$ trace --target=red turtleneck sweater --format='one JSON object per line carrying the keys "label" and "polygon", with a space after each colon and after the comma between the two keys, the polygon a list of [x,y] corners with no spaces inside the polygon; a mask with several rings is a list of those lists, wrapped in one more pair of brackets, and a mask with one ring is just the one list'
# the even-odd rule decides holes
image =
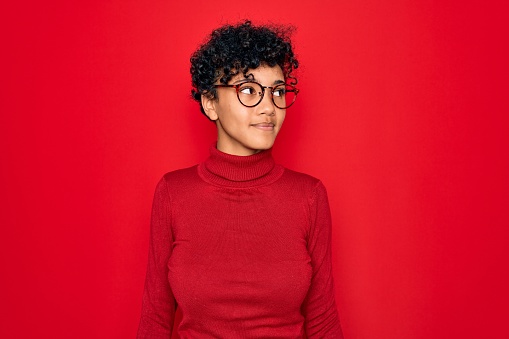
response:
{"label": "red turtleneck sweater", "polygon": [[274,163],[270,150],[246,157],[225,154],[211,147],[211,155],[206,161],[197,166],[168,173],[161,180],[156,189],[153,205],[149,257],[138,338],[170,338],[176,305],[182,309],[183,318],[177,329],[181,338],[343,338],[335,303],[331,264],[331,220],[326,192],[322,183],[313,177],[286,169]]}

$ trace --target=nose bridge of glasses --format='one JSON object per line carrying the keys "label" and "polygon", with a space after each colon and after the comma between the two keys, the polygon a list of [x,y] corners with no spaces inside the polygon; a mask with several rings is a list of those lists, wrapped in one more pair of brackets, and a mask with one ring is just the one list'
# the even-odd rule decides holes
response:
{"label": "nose bridge of glasses", "polygon": [[279,86],[280,85],[272,86],[267,86],[259,85],[261,89],[262,90],[258,92],[261,97],[263,98],[265,94],[265,92],[267,89],[270,95],[270,97],[273,101],[274,96],[274,92],[275,88]]}
{"label": "nose bridge of glasses", "polygon": [[260,93],[260,102],[263,101],[263,100],[265,96],[265,91],[268,90],[269,94],[266,100],[269,100],[269,102],[271,105],[275,105],[273,92],[275,87],[276,86],[266,86],[260,85],[260,86],[262,90]]}

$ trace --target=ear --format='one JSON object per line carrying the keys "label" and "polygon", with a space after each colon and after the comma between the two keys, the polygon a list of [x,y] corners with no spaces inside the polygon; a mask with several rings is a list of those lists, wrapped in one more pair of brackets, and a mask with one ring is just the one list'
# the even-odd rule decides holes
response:
{"label": "ear", "polygon": [[202,94],[201,97],[201,103],[204,111],[210,120],[215,121],[219,118],[218,117],[216,110],[216,99],[210,97],[206,94]]}

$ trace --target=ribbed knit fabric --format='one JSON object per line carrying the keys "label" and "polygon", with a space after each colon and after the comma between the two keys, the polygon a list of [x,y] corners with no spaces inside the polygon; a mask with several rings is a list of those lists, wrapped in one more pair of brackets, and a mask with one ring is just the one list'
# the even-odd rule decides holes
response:
{"label": "ribbed knit fabric", "polygon": [[312,177],[286,169],[274,162],[270,150],[244,157],[225,154],[212,147],[209,159],[197,166],[168,173],[161,180],[156,189],[153,205],[149,257],[138,338],[171,338],[176,304],[182,309],[183,318],[177,329],[181,338],[343,338],[335,304],[330,252],[331,228],[329,207],[325,189],[320,181]]}

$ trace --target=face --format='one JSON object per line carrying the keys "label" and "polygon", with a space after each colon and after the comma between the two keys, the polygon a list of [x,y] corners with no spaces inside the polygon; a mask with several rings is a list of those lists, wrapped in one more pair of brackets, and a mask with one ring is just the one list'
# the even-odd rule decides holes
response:
{"label": "face", "polygon": [[[222,152],[235,155],[250,155],[272,147],[285,118],[286,110],[276,107],[272,101],[270,90],[266,88],[263,100],[255,107],[246,107],[239,102],[235,88],[231,87],[217,88],[217,99],[202,98],[202,104],[205,112],[210,119],[216,122],[218,134],[217,148]],[[274,86],[284,82],[283,72],[279,66],[271,67],[263,65],[248,72],[249,80],[253,80],[264,86]],[[238,84],[247,80],[241,73],[232,78],[229,84]]]}

